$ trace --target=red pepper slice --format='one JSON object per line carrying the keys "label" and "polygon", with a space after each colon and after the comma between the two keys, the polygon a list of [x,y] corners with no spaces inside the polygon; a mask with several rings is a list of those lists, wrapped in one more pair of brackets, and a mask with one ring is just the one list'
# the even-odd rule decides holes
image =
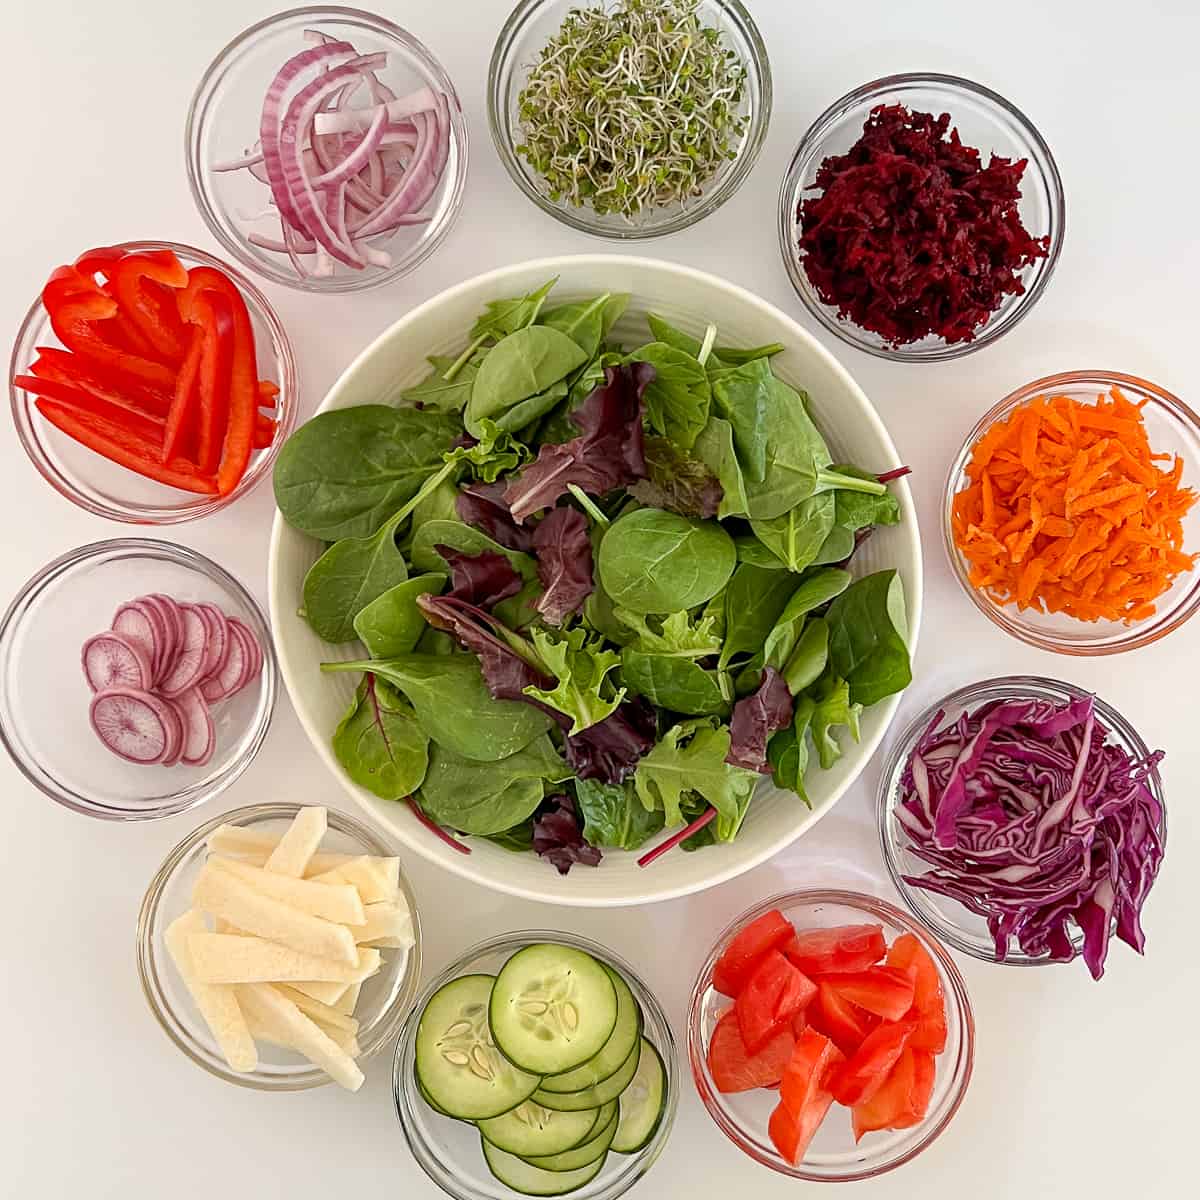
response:
{"label": "red pepper slice", "polygon": [[75,412],[97,416],[125,428],[147,440],[156,443],[162,439],[165,422],[162,417],[139,411],[121,403],[97,397],[83,390],[59,381],[24,375],[14,377],[13,385],[59,403]]}
{"label": "red pepper slice", "polygon": [[175,393],[165,425],[161,455],[161,459],[164,463],[177,453],[186,435],[193,435],[199,406],[199,380],[201,360],[206,334],[202,328],[197,326],[192,328],[189,348],[177,376]]}
{"label": "red pepper slice", "polygon": [[218,490],[223,496],[232,492],[245,474],[253,448],[255,420],[258,406],[258,379],[253,327],[245,302],[234,282],[215,268],[196,267],[189,270],[189,282],[180,297],[180,311],[185,321],[204,325],[207,315],[198,301],[203,291],[214,290],[229,299],[233,317],[233,346],[229,385],[229,415],[217,477]]}
{"label": "red pepper slice", "polygon": [[165,417],[170,407],[170,396],[141,382],[102,368],[75,354],[55,347],[36,347],[37,357],[28,370],[41,379],[49,379],[77,387],[99,397],[149,415]]}
{"label": "red pepper slice", "polygon": [[64,404],[52,400],[38,399],[35,403],[43,416],[64,433],[112,461],[139,474],[165,484],[194,493],[216,494],[217,486],[214,477],[199,472],[195,465],[178,457],[165,464],[158,461],[159,444],[141,437],[120,425],[97,416],[76,411]]}
{"label": "red pepper slice", "polygon": [[203,322],[204,336],[199,389],[200,402],[197,461],[203,470],[215,471],[220,463],[223,444],[229,423],[233,365],[237,344],[237,329],[235,309],[229,297],[224,293],[209,289],[199,293],[191,305],[193,311]]}
{"label": "red pepper slice", "polygon": [[276,406],[280,388],[275,383],[265,380],[258,380],[258,403],[260,407],[272,408]]}
{"label": "red pepper slice", "polygon": [[127,255],[114,262],[111,269],[111,289],[121,309],[149,344],[155,356],[172,365],[182,364],[189,347],[189,339],[172,290],[187,287],[188,273],[172,251],[148,251]]}
{"label": "red pepper slice", "polygon": [[265,449],[273,443],[277,428],[277,422],[262,413],[257,413],[255,421],[255,429],[253,443],[254,449]]}

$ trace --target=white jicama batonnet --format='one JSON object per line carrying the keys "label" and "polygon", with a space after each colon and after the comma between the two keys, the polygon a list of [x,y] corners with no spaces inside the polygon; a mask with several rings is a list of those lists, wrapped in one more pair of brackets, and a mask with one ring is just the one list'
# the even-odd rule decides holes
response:
{"label": "white jicama batonnet", "polygon": [[358,946],[374,946],[384,948],[407,948],[414,943],[411,917],[406,907],[384,901],[365,906],[365,924],[352,930]]}
{"label": "white jicama batonnet", "polygon": [[284,983],[278,983],[277,989],[296,1004],[304,1012],[324,1028],[337,1028],[353,1035],[357,1034],[360,1022],[351,1015],[343,1012],[339,1009],[316,1000]]}
{"label": "white jicama batonnet", "polygon": [[205,932],[190,935],[188,944],[196,977],[203,982],[232,984],[252,982],[297,982],[320,981],[348,984],[361,982],[380,970],[381,958],[378,948],[364,947],[359,949],[357,965],[351,967],[338,962],[299,952],[271,940],[254,936]]}
{"label": "white jicama batonnet", "polygon": [[397,901],[399,897],[399,860],[395,858],[380,858],[368,856],[362,856],[349,860],[321,874],[308,876],[311,880],[326,883],[348,883],[356,887],[364,902]]}
{"label": "white jicama batonnet", "polygon": [[291,983],[291,987],[314,999],[331,1006],[340,1005],[348,993],[362,984],[350,984],[325,981],[298,981]]}
{"label": "white jicama batonnet", "polygon": [[312,857],[319,847],[327,831],[327,810],[323,807],[308,807],[300,810],[265,862],[265,870],[298,878],[303,876]]}
{"label": "white jicama batonnet", "polygon": [[277,899],[313,916],[352,927],[363,927],[367,921],[366,911],[358,890],[350,883],[325,883],[284,875],[234,859],[210,856],[207,863],[217,869],[230,872],[253,886],[263,894]]}

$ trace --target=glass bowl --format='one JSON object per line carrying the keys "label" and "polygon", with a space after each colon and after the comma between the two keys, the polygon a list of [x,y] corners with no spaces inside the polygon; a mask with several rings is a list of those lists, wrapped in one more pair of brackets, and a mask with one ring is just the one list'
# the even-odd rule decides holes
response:
{"label": "glass bowl", "polygon": [[[880,898],[847,891],[814,889],[787,893],[766,899],[734,920],[717,939],[693,986],[688,1021],[688,1051],[694,1082],[708,1113],[727,1138],[753,1160],[792,1178],[818,1182],[847,1182],[873,1178],[900,1166],[922,1152],[945,1130],[960,1106],[972,1073],[974,1054],[974,1019],[963,979],[947,951],[910,915]],[[888,941],[908,932],[920,939],[938,967],[945,995],[947,1024],[946,1050],[936,1058],[936,1079],[926,1118],[911,1129],[868,1133],[855,1145],[849,1110],[835,1103],[820,1126],[800,1163],[794,1166],[781,1157],[768,1136],[768,1117],[778,1102],[777,1092],[763,1088],[726,1095],[717,1090],[707,1064],[707,1049],[714,1027],[733,1002],[713,987],[713,967],[729,943],[747,924],[776,907],[798,930],[868,922],[880,924]]]}
{"label": "glass bowl", "polygon": [[[909,850],[907,834],[894,814],[906,761],[922,735],[939,711],[951,722],[965,711],[995,700],[1039,699],[1062,703],[1086,697],[1091,693],[1068,683],[1036,676],[1010,676],[991,679],[962,687],[920,713],[896,740],[884,763],[877,803],[877,815],[883,855],[893,882],[909,908],[937,936],[956,949],[984,961],[1020,966],[1055,965],[1049,957],[1027,955],[1013,940],[1003,961],[997,958],[986,920],[952,899],[908,884],[903,876],[924,874],[931,867]],[[1100,697],[1093,696],[1097,716],[1110,731],[1110,739],[1137,760],[1150,756],[1145,742],[1124,717]],[[1160,774],[1152,768],[1146,781],[1164,814],[1159,836],[1166,841],[1166,810]],[[1078,951],[1083,944],[1082,933],[1073,925],[1070,929],[1072,943]]]}
{"label": "glass bowl", "polygon": [[[233,576],[203,555],[182,546],[152,539],[114,539],[78,547],[47,564],[19,590],[0,623],[0,740],[24,776],[51,799],[84,815],[116,820],[143,820],[173,815],[193,808],[220,794],[242,774],[260,750],[271,721],[278,688],[277,666],[268,622],[255,600]],[[257,679],[212,708],[217,750],[205,766],[138,765],[119,758],[103,745],[89,725],[90,691],[80,667],[80,648],[90,636],[105,629],[120,604],[151,592],[164,592],[179,600],[211,602],[249,626],[263,650],[263,666]]]}
{"label": "glass bowl", "polygon": [[44,419],[36,407],[33,394],[13,386],[12,378],[26,372],[41,346],[61,347],[39,293],[22,324],[12,351],[9,370],[11,411],[18,438],[37,470],[62,496],[96,516],[128,524],[161,525],[183,522],[215,513],[244,496],[270,474],[276,455],[294,426],[298,404],[297,370],[286,332],[266,298],[252,282],[229,265],[197,248],[165,241],[122,242],[117,248],[126,251],[173,251],[185,267],[201,265],[222,271],[236,284],[245,300],[254,329],[259,375],[280,387],[273,415],[278,424],[271,446],[253,452],[245,475],[235,489],[226,496],[196,495],[158,483],[116,464],[75,441]]}
{"label": "glass bowl", "polygon": [[[206,841],[212,830],[225,823],[281,834],[302,807],[294,804],[274,803],[244,807],[216,816],[192,832],[172,850],[146,890],[139,913],[136,934],[137,965],[144,995],[154,1016],[167,1036],[194,1062],[217,1077],[237,1085],[261,1091],[283,1092],[310,1089],[329,1082],[329,1077],[297,1053],[259,1041],[258,1069],[249,1073],[234,1073],[225,1061],[171,961],[163,937],[168,925],[190,908],[194,883],[207,857]],[[359,1021],[359,1065],[390,1043],[414,996],[421,966],[421,930],[413,894],[402,871],[399,885],[411,911],[414,945],[406,950],[384,950],[381,971],[363,983],[354,1015]],[[393,857],[397,851],[368,826],[334,809],[328,809],[328,831],[321,851]]]}
{"label": "glass bowl", "polygon": [[[1045,140],[1028,119],[1008,101],[986,87],[958,77],[928,73],[892,75],[861,86],[840,99],[820,115],[800,140],[781,187],[779,202],[779,240],[783,261],[792,285],[807,309],[824,327],[853,347],[896,362],[934,362],[962,357],[997,340],[1028,313],[1047,286],[1058,260],[1064,239],[1065,197],[1057,166]],[[949,344],[934,335],[899,347],[839,316],[836,309],[821,301],[798,256],[798,212],[801,200],[811,191],[819,168],[828,156],[845,154],[858,139],[872,108],[899,103],[915,111],[951,114],[951,127],[958,129],[965,144],[979,148],[981,154],[1029,160],[1021,182],[1020,216],[1032,237],[1050,236],[1049,254],[1023,271],[1024,294],[1007,296],[971,341]]]}
{"label": "glass bowl", "polygon": [[543,180],[516,151],[522,139],[517,101],[529,68],[573,8],[596,6],[589,0],[520,0],[501,29],[492,54],[488,83],[489,126],[500,160],[521,191],[543,211],[576,230],[599,237],[631,241],[662,236],[684,230],[711,214],[738,190],[754,166],[766,136],[772,109],[772,75],[765,44],[750,14],[739,0],[700,0],[696,14],[705,25],[720,30],[725,45],[746,65],[745,91],[740,111],[747,123],[735,157],[725,162],[704,185],[702,194],[687,203],[658,207],[629,218],[616,214],[599,214],[589,207],[575,207],[566,200],[551,200]]}
{"label": "glass bowl", "polygon": [[[192,195],[205,223],[224,248],[245,266],[276,283],[313,293],[344,293],[376,287],[412,272],[441,244],[459,215],[464,195],[468,160],[468,131],[456,90],[442,65],[416,37],[385,18],[349,7],[317,6],[283,11],[246,29],[221,50],[202,77],[189,107],[185,135],[186,166]],[[286,61],[311,46],[306,30],[349,42],[361,53],[387,53],[386,64],[375,72],[379,81],[400,97],[424,85],[444,93],[449,103],[450,128],[449,155],[439,184],[424,208],[431,218],[423,224],[404,226],[370,243],[391,257],[390,266],[370,265],[357,269],[334,262],[330,275],[299,275],[284,251],[264,248],[248,240],[251,234],[280,242],[280,216],[270,202],[269,187],[246,169],[214,170],[215,165],[234,163],[254,153],[265,93]]]}
{"label": "glass bowl", "polygon": [[481,1153],[478,1134],[472,1125],[438,1114],[421,1096],[415,1077],[415,1041],[421,1015],[428,1001],[438,989],[459,976],[472,973],[495,974],[512,954],[530,944],[546,942],[576,947],[616,969],[628,984],[644,1014],[644,1035],[658,1049],[667,1073],[666,1107],[653,1137],[640,1151],[629,1155],[611,1153],[601,1171],[590,1183],[569,1193],[576,1200],[615,1200],[642,1178],[661,1154],[673,1124],[678,1103],[679,1081],[675,1043],[667,1016],[658,1001],[629,964],[608,949],[588,939],[559,931],[526,930],[491,938],[469,948],[429,982],[415,1002],[399,1034],[393,1065],[393,1095],[397,1115],[412,1154],[434,1183],[455,1200],[508,1200],[519,1195],[491,1176]]}
{"label": "glass bowl", "polygon": [[[1100,370],[1063,373],[1039,379],[1011,393],[986,413],[969,433],[949,471],[943,501],[943,540],[955,577],[976,607],[1005,632],[1040,649],[1077,656],[1116,654],[1153,643],[1179,627],[1200,608],[1200,571],[1178,574],[1171,588],[1156,601],[1156,611],[1145,619],[1130,623],[1111,621],[1088,622],[1062,613],[1043,613],[1031,608],[1020,610],[1013,604],[1002,604],[970,584],[968,563],[956,545],[953,534],[953,505],[956,494],[968,485],[966,470],[976,444],[988,428],[1037,396],[1050,393],[1092,403],[1114,386],[1140,406],[1152,450],[1177,455],[1183,460],[1183,484],[1200,488],[1200,417],[1175,395],[1135,376]],[[1200,506],[1195,506],[1183,519],[1185,545],[1200,552]]]}

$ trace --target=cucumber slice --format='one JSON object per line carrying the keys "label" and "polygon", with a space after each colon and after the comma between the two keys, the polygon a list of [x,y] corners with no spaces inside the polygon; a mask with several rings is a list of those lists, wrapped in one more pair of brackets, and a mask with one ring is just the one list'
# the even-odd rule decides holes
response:
{"label": "cucumber slice", "polygon": [[586,1166],[573,1171],[552,1172],[530,1164],[518,1157],[491,1145],[486,1139],[481,1138],[482,1149],[488,1168],[496,1179],[513,1190],[526,1195],[541,1196],[557,1196],[582,1188],[598,1174],[607,1156],[602,1156]]}
{"label": "cucumber slice", "polygon": [[441,1115],[448,1117],[451,1115],[444,1111],[441,1107],[432,1100],[418,1076],[416,1080],[419,1093],[426,1104]]}
{"label": "cucumber slice", "polygon": [[540,1086],[541,1090],[554,1093],[569,1093],[589,1088],[608,1078],[621,1068],[637,1044],[642,1032],[643,1019],[640,1007],[624,979],[615,971],[606,967],[614,985],[617,997],[617,1014],[613,1032],[599,1052],[586,1062],[568,1072],[544,1078]]}
{"label": "cucumber slice", "polygon": [[616,1133],[619,1122],[618,1108],[615,1100],[602,1109],[604,1123],[597,1134],[579,1146],[555,1155],[525,1158],[527,1162],[544,1170],[562,1172],[577,1170],[606,1155]]}
{"label": "cucumber slice", "polygon": [[577,1092],[564,1094],[544,1092],[539,1088],[533,1095],[534,1100],[545,1107],[561,1111],[576,1111],[602,1105],[618,1098],[629,1085],[637,1071],[641,1047],[636,1045],[621,1068],[611,1076],[593,1087]]}
{"label": "cucumber slice", "polygon": [[415,1070],[419,1086],[435,1107],[451,1117],[467,1120],[484,1119],[500,1115],[526,1100],[538,1086],[539,1076],[519,1070],[498,1051],[491,1035],[486,1012],[495,980],[492,976],[478,974],[460,977],[441,987],[430,999],[422,1012],[415,1041]]}
{"label": "cucumber slice", "polygon": [[533,944],[513,954],[501,969],[491,993],[489,1016],[492,1036],[500,1050],[522,1070],[540,1075],[563,1073],[589,1060],[600,1050],[614,1029],[618,1010],[616,990],[607,970],[591,955],[571,947],[552,944]]}
{"label": "cucumber slice", "polygon": [[583,1144],[604,1127],[598,1123],[603,1109],[597,1108],[568,1113],[550,1110],[528,1100],[501,1116],[477,1122],[478,1129],[485,1139],[499,1149],[524,1157],[555,1155]]}
{"label": "cucumber slice", "polygon": [[666,1070],[657,1049],[647,1040],[642,1038],[638,1068],[629,1086],[619,1097],[619,1124],[610,1148],[622,1154],[632,1154],[642,1149],[652,1138],[660,1123],[665,1110],[666,1092]]}

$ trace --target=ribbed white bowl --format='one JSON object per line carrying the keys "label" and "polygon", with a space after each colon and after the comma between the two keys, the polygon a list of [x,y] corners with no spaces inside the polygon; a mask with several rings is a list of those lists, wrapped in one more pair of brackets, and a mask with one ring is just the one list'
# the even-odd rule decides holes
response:
{"label": "ribbed white bowl", "polygon": [[[897,696],[873,707],[864,715],[861,744],[850,746],[832,771],[813,770],[809,790],[813,811],[764,780],[735,842],[693,853],[672,852],[645,869],[638,868],[635,853],[608,851],[597,869],[577,867],[565,879],[533,854],[520,855],[474,838],[469,857],[451,850],[420,825],[406,805],[379,800],[350,782],[333,757],[329,739],[358,682],[350,674],[322,675],[320,661],[360,655],[357,645],[330,646],[319,639],[297,613],[304,575],[323,549],[320,543],[291,529],[275,516],[269,564],[270,613],[282,676],[305,730],[324,761],[358,805],[414,851],[453,872],[503,892],[553,903],[584,906],[634,905],[676,897],[718,884],[758,865],[811,827],[851,785],[877,748],[898,707]],[[585,254],[544,259],[491,271],[451,288],[405,315],[363,351],[334,385],[319,411],[392,401],[427,372],[426,355],[458,351],[472,322],[488,300],[525,293],[556,274],[555,304],[607,291],[632,293],[629,309],[614,331],[615,339],[634,346],[648,337],[642,317],[652,310],[696,335],[714,320],[722,344],[750,346],[779,341],[788,348],[772,361],[778,376],[810,395],[813,414],[836,459],[880,471],[901,465],[894,445],[878,414],[845,369],[794,320],[740,287],[696,270],[647,258]],[[911,493],[903,480],[894,486],[902,507],[902,524],[876,532],[854,557],[856,575],[891,567],[899,569],[906,592],[910,643],[914,648],[922,611],[921,543]]]}

